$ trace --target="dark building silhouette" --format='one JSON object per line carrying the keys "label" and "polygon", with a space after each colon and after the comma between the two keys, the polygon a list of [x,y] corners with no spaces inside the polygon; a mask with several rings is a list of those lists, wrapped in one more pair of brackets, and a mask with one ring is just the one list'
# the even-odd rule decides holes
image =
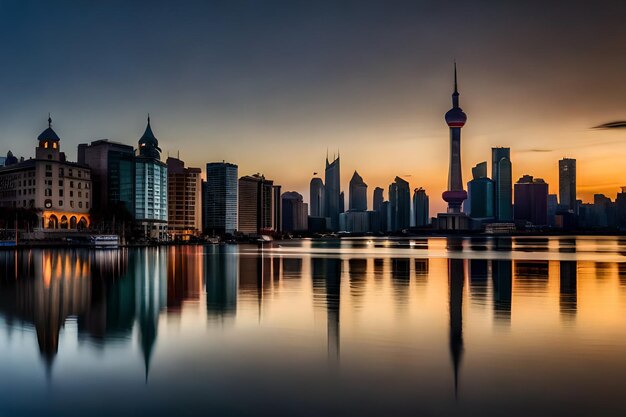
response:
{"label": "dark building silhouette", "polygon": [[559,199],[560,206],[563,210],[577,213],[576,192],[576,159],[564,158],[559,161]]}
{"label": "dark building silhouette", "polygon": [[325,193],[324,186],[323,182],[321,178],[313,177],[310,182],[310,216],[315,217],[325,217],[324,208],[324,199]]}
{"label": "dark building silhouette", "polygon": [[375,211],[379,211],[382,209],[382,205],[384,201],[384,197],[383,195],[384,191],[383,188],[377,187],[374,189],[373,196],[373,210]]}
{"label": "dark building silhouette", "polygon": [[207,252],[205,257],[204,266],[205,287],[206,293],[207,313],[210,318],[223,319],[236,316],[237,307],[237,299],[239,276],[239,258],[237,246],[227,245],[210,245],[205,247]]}
{"label": "dark building silhouette", "polygon": [[367,184],[363,180],[356,170],[355,171],[349,184],[349,211],[367,211]]}
{"label": "dark building silhouette", "polygon": [[577,311],[577,261],[560,261],[560,293],[559,302],[561,317],[568,319],[575,318]]}
{"label": "dark building silhouette", "polygon": [[442,213],[438,215],[438,225],[439,229],[450,230],[461,230],[468,229],[469,225],[468,219],[461,211],[462,204],[467,199],[467,193],[463,188],[461,160],[461,129],[465,124],[467,120],[467,116],[459,106],[459,97],[457,79],[456,63],[454,69],[454,91],[452,95],[452,101],[453,107],[445,115],[445,119],[450,131],[450,156],[448,178],[448,189],[442,194],[443,200],[448,203],[447,213]]}
{"label": "dark building silhouette", "polygon": [[308,227],[308,204],[304,203],[302,195],[296,192],[286,192],[282,194],[282,230],[286,232],[302,231],[306,231]]}
{"label": "dark building silhouette", "polygon": [[324,216],[330,218],[330,225],[332,230],[338,230],[339,226],[339,214],[343,212],[342,208],[343,204],[341,200],[340,177],[340,159],[338,155],[330,164],[328,158],[326,158],[325,179],[325,184],[324,189],[325,193],[324,200]]}
{"label": "dark building silhouette", "polygon": [[515,201],[514,212],[514,217],[516,221],[528,222],[538,226],[543,226],[548,224],[547,207],[548,209],[548,184],[542,179],[533,177],[529,175],[525,175],[519,179],[514,188]]}
{"label": "dark building silhouette", "polygon": [[510,324],[511,314],[512,292],[512,260],[491,260],[491,267],[493,290],[493,300],[494,318],[497,323],[501,323]]}
{"label": "dark building silhouette", "polygon": [[400,177],[396,177],[393,183],[389,187],[389,198],[388,231],[394,232],[408,229],[411,225],[410,217],[411,203],[410,190],[409,183]]}
{"label": "dark building silhouette", "polygon": [[274,221],[273,222],[274,185],[272,180],[267,179],[262,175],[257,174],[250,176],[244,176],[239,179],[239,210],[238,231],[249,235],[260,234],[273,229]]}
{"label": "dark building silhouette", "polygon": [[492,178],[495,183],[495,200],[494,213],[497,220],[503,222],[509,222],[513,220],[512,191],[512,166],[510,156],[510,148],[500,147],[492,148]]}
{"label": "dark building silhouette", "polygon": [[426,226],[430,224],[429,203],[429,198],[426,192],[423,188],[419,187],[414,190],[413,199],[413,209],[414,225],[417,227],[422,227]]}
{"label": "dark building silhouette", "polygon": [[340,301],[341,279],[341,260],[336,258],[311,258],[314,301],[315,305],[325,306],[327,314],[327,327],[328,359],[331,364],[335,364],[339,361],[340,353]]}
{"label": "dark building silhouette", "polygon": [[473,179],[468,182],[468,198],[465,202],[466,213],[471,217],[477,219],[494,219],[494,208],[495,204],[494,197],[494,181],[487,177],[487,162],[481,162],[472,169]]}

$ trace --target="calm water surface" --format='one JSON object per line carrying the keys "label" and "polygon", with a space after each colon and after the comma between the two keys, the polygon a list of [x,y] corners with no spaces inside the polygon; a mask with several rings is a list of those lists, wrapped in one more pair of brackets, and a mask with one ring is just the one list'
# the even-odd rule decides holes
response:
{"label": "calm water surface", "polygon": [[385,240],[298,241],[249,246],[174,247],[107,251],[69,250],[0,251],[0,415],[137,415],[377,415],[626,415],[626,240],[602,237],[559,238],[501,238]]}

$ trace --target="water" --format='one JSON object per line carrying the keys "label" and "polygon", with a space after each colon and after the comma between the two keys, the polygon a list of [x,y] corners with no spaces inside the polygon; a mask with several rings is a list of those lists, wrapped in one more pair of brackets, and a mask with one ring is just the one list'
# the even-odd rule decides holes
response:
{"label": "water", "polygon": [[0,415],[135,415],[340,415],[626,415],[622,382],[626,373],[626,240],[608,237],[506,238],[383,240],[297,241],[258,246],[218,246],[108,250],[28,250],[0,252]]}

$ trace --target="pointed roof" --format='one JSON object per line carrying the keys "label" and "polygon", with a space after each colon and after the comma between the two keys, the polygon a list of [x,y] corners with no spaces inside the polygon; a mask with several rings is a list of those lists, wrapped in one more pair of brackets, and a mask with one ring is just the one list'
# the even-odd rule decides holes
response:
{"label": "pointed roof", "polygon": [[37,138],[39,141],[46,140],[56,141],[56,142],[60,141],[60,139],[56,133],[51,127],[52,120],[49,113],[48,122],[48,128],[43,131]]}
{"label": "pointed roof", "polygon": [[158,145],[158,141],[152,131],[150,123],[150,116],[148,115],[147,121],[147,125],[143,135],[138,142],[139,146],[139,150],[140,156],[148,157],[158,159],[160,159],[161,150]]}
{"label": "pointed roof", "polygon": [[158,141],[154,135],[150,124],[150,116],[148,116],[147,121],[147,125],[145,130],[144,133],[140,139],[140,144],[142,140],[147,142],[149,142],[147,141],[153,142],[157,145],[158,145]]}

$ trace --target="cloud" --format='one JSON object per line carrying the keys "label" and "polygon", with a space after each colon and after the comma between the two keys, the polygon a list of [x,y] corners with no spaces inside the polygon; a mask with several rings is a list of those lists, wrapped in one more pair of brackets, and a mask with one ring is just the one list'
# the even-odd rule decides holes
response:
{"label": "cloud", "polygon": [[594,127],[594,129],[626,129],[626,121],[621,120],[623,121],[618,121],[608,122]]}
{"label": "cloud", "polygon": [[552,152],[555,150],[553,149],[523,149],[517,152],[528,152],[541,153],[545,153]]}

